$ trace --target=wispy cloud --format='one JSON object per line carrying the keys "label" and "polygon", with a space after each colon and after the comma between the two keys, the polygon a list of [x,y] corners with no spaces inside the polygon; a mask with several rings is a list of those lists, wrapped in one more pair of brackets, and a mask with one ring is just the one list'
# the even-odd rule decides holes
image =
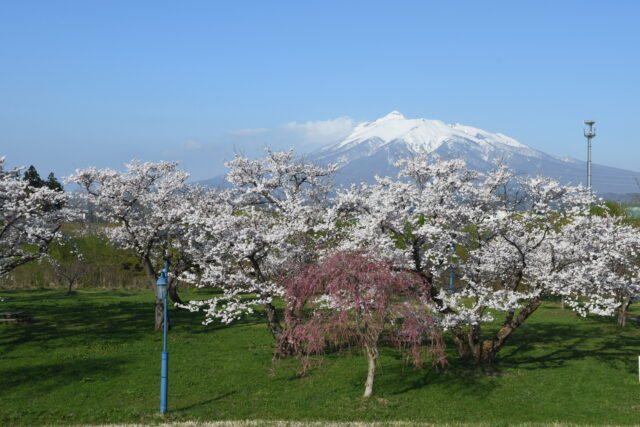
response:
{"label": "wispy cloud", "polygon": [[358,123],[350,117],[339,117],[334,119],[300,122],[289,122],[269,128],[246,128],[227,131],[222,135],[215,137],[202,136],[184,140],[171,149],[162,153],[165,158],[181,160],[181,166],[190,172],[193,180],[207,179],[217,175],[224,174],[227,170],[223,162],[232,159],[235,154],[239,154],[250,157],[259,157],[263,155],[265,146],[275,150],[286,150],[293,147],[300,154],[309,153],[323,146],[339,142],[351,132]]}
{"label": "wispy cloud", "polygon": [[332,120],[308,121],[303,123],[293,122],[289,122],[282,126],[285,131],[293,133],[303,137],[306,142],[317,144],[325,144],[335,142],[347,136],[357,124],[351,117],[340,117]]}
{"label": "wispy cloud", "polygon": [[238,139],[244,144],[270,146],[275,149],[294,147],[301,152],[312,150],[322,146],[338,142],[349,134],[357,124],[351,117],[339,117],[335,119],[300,122],[289,122],[273,128],[248,128],[229,131],[227,134]]}

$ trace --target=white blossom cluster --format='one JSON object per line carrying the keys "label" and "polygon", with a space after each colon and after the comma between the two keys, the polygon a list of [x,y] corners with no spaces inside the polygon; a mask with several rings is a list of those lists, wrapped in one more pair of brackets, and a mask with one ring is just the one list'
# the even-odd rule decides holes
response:
{"label": "white blossom cluster", "polygon": [[[252,160],[238,155],[228,163],[227,188],[207,189],[185,184],[186,174],[177,170],[176,163],[130,163],[126,173],[92,169],[79,171],[69,179],[83,186],[99,214],[115,225],[104,230],[114,242],[135,250],[148,260],[170,256],[183,266],[174,270],[181,280],[221,289],[221,294],[207,301],[193,301],[183,307],[206,313],[207,323],[217,319],[227,324],[261,305],[274,312],[272,299],[283,295],[278,279],[293,269],[339,251],[366,250],[368,254],[391,260],[399,271],[406,270],[420,274],[431,289],[431,310],[439,314],[442,327],[475,326],[493,319],[498,312],[506,313],[509,323],[518,309],[535,306],[544,297],[557,296],[580,314],[612,314],[624,299],[636,299],[640,294],[639,265],[640,233],[609,214],[593,215],[590,210],[599,205],[586,188],[565,186],[547,177],[515,177],[504,165],[484,174],[470,170],[461,159],[430,161],[425,153],[399,161],[401,171],[398,178],[378,178],[375,184],[354,185],[346,189],[332,189],[330,177],[337,167],[316,165],[287,152],[266,151],[264,159]],[[449,293],[447,281],[452,268],[456,274],[455,293]]]}
{"label": "white blossom cluster", "polygon": [[[341,221],[339,249],[351,250],[365,247],[395,260],[399,266],[420,273],[432,287],[434,309],[441,313],[442,326],[449,328],[491,321],[495,312],[513,313],[545,296],[560,296],[579,313],[612,314],[623,295],[639,297],[637,252],[640,234],[614,217],[590,215],[590,207],[596,203],[585,188],[563,186],[551,179],[542,177],[515,177],[503,166],[484,175],[468,170],[461,160],[429,162],[425,154],[399,162],[402,169],[398,180],[378,178],[375,185],[352,186],[349,190],[339,192],[331,211],[333,222]],[[450,294],[446,281],[453,267],[456,277],[456,293]],[[452,256],[453,245],[461,249]]]}
{"label": "white blossom cluster", "polygon": [[74,219],[74,212],[67,207],[68,195],[64,192],[53,190],[45,186],[38,188],[30,187],[27,181],[20,179],[20,169],[4,170],[5,157],[0,157],[0,279],[6,275],[15,268],[27,262],[43,257],[50,243],[61,236],[60,229],[63,224]]}
{"label": "white blossom cluster", "polygon": [[126,172],[121,172],[110,169],[89,168],[80,170],[68,177],[67,181],[74,182],[84,188],[87,201],[95,210],[96,215],[110,224],[100,229],[111,242],[120,247],[134,250],[140,258],[155,290],[155,274],[161,268],[163,260],[171,260],[171,271],[179,274],[192,268],[193,264],[187,256],[188,252],[184,247],[188,243],[185,217],[192,205],[200,203],[205,193],[201,188],[186,185],[188,174],[178,169],[176,162],[161,162],[155,163],[133,161],[126,165]]}
{"label": "white blossom cluster", "polygon": [[265,305],[272,310],[271,299],[282,295],[282,290],[276,279],[288,269],[311,261],[319,249],[318,245],[328,233],[329,225],[325,220],[330,186],[329,178],[335,167],[320,167],[296,157],[293,152],[274,152],[267,150],[264,159],[254,160],[239,156],[227,163],[229,170],[227,178],[232,188],[223,191],[211,190],[208,194],[208,201],[196,205],[184,218],[189,229],[189,251],[200,267],[198,274],[182,277],[201,286],[212,286],[222,289],[223,295],[207,301],[191,302],[191,310],[204,310],[208,319],[218,319],[227,323],[252,310],[254,305]]}

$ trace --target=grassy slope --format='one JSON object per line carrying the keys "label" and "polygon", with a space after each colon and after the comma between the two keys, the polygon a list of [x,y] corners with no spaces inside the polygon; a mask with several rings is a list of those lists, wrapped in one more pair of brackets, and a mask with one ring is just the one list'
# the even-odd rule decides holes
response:
{"label": "grassy slope", "polygon": [[[443,373],[428,369],[417,371],[404,366],[396,350],[384,349],[372,401],[366,402],[361,399],[366,368],[364,357],[331,355],[306,378],[296,378],[294,361],[281,363],[275,376],[270,376],[272,339],[259,316],[229,327],[201,326],[201,314],[174,312],[176,326],[170,333],[170,383],[168,420],[269,419],[309,420],[417,420],[429,422],[483,422],[487,423],[556,422],[627,424],[640,424],[640,387],[638,383],[637,358],[640,353],[640,329],[635,324],[621,332],[610,319],[595,318],[581,319],[549,301],[513,337],[499,359],[497,372],[491,376],[460,365],[452,358],[452,365]],[[69,297],[59,290],[8,291],[3,291],[2,310],[26,310],[37,320],[32,324],[0,327],[0,425],[56,423],[158,422],[159,366],[162,335],[151,332],[153,318],[150,292],[131,291],[83,291]]]}

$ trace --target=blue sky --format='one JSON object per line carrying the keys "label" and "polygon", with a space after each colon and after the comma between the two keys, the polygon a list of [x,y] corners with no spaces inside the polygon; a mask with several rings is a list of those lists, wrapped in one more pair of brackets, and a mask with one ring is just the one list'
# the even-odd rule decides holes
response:
{"label": "blue sky", "polygon": [[640,139],[636,127],[640,113],[640,1],[417,1],[316,1],[224,1],[4,1],[0,2],[0,152],[12,166],[34,164],[44,174],[69,175],[76,167],[119,167],[130,158],[180,160],[195,179],[209,178],[223,171],[222,162],[236,152],[255,156],[266,143],[280,148],[295,144],[305,152],[334,139],[353,122],[376,119],[394,109],[411,118],[423,117],[461,123],[507,134],[530,146],[558,156],[586,157],[581,121],[590,117],[598,121],[598,135],[594,142],[594,162],[640,171]]}

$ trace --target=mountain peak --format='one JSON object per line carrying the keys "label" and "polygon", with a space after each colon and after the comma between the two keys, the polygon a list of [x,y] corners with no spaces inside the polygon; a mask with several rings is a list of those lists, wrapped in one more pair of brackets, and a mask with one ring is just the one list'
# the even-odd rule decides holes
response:
{"label": "mountain peak", "polygon": [[456,131],[452,127],[439,120],[417,119],[409,119],[397,111],[392,111],[383,117],[371,122],[360,123],[349,136],[335,146],[335,148],[342,148],[351,147],[363,143],[369,146],[373,144],[377,147],[381,147],[390,143],[406,145],[414,152],[421,151],[431,152],[438,148],[442,143],[450,139]]}
{"label": "mountain peak", "polygon": [[406,119],[406,118],[403,114],[396,110],[395,110],[393,111],[392,111],[386,115],[376,120],[377,122],[382,121],[400,119]]}
{"label": "mountain peak", "polygon": [[407,118],[399,112],[395,110],[372,122],[362,122],[343,140],[333,146],[323,148],[322,151],[342,150],[364,144],[369,149],[377,150],[384,146],[395,145],[401,145],[413,152],[434,152],[444,145],[462,144],[483,152],[486,157],[490,151],[501,150],[505,148],[527,150],[533,155],[535,151],[513,139],[499,133],[493,133],[469,126],[458,124],[451,125],[441,121],[422,118],[414,119]]}

